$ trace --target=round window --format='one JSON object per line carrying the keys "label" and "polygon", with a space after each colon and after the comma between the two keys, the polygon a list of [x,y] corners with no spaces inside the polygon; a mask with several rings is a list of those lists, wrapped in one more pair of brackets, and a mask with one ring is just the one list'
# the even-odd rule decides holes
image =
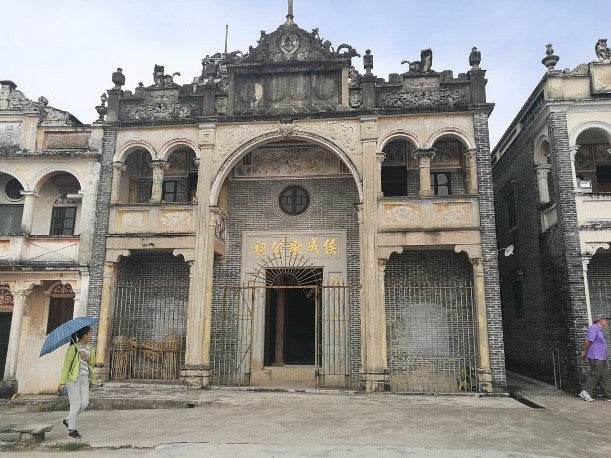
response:
{"label": "round window", "polygon": [[285,188],[279,195],[279,205],[282,211],[291,216],[302,214],[308,207],[311,200],[306,189],[300,186],[292,185]]}
{"label": "round window", "polygon": [[19,181],[13,177],[6,183],[5,188],[5,192],[9,199],[14,200],[21,200],[23,197],[20,192],[23,188]]}

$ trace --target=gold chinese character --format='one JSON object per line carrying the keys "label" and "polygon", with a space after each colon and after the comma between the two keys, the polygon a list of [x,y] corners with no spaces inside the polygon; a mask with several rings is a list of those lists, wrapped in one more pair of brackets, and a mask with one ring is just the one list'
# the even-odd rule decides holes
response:
{"label": "gold chinese character", "polygon": [[257,241],[253,249],[254,254],[260,256],[264,256],[266,253],[266,249],[265,242]]}
{"label": "gold chinese character", "polygon": [[308,254],[309,253],[314,253],[318,255],[321,253],[319,253],[318,242],[318,238],[314,238],[314,236],[308,244],[307,249]]}
{"label": "gold chinese character", "polygon": [[324,245],[326,254],[329,255],[336,255],[337,253],[336,239],[334,238],[332,239],[328,239],[326,240]]}
{"label": "gold chinese character", "polygon": [[289,244],[289,250],[292,255],[296,256],[301,254],[302,244],[300,241],[293,239]]}
{"label": "gold chinese character", "polygon": [[278,255],[282,255],[282,254],[284,247],[284,241],[277,241],[272,243],[272,250],[273,254]]}

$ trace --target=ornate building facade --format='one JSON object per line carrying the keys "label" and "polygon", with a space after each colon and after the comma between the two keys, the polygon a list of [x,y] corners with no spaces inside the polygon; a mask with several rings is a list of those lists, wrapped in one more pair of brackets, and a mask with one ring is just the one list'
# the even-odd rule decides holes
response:
{"label": "ornate building facade", "polygon": [[504,332],[508,367],[551,383],[565,390],[579,391],[579,377],[585,361],[579,357],[585,331],[593,316],[610,312],[611,282],[611,222],[611,58],[604,39],[595,44],[597,60],[561,71],[554,69],[559,59],[549,44],[542,63],[549,68],[494,150],[492,155],[497,214],[499,248],[514,245],[514,255],[500,258]]}
{"label": "ornate building facade", "polygon": [[285,23],[272,33],[261,32],[258,43],[247,52],[218,53],[203,59],[202,73],[189,84],[179,85],[156,64],[152,84],[125,91],[123,70],[118,69],[99,109],[100,119],[91,129],[103,131],[87,313],[99,316],[96,370],[104,380],[150,379],[182,382],[193,388],[222,385],[350,387],[370,391],[452,392],[505,390],[505,378],[488,128],[492,104],[486,102],[485,77],[476,48],[470,53],[470,70],[455,77],[451,71],[434,72],[432,50],[422,50],[421,59],[410,63],[406,72],[379,79],[373,72],[374,56],[368,49],[363,55],[364,73],[351,66],[357,51],[345,43],[335,47],[318,33],[298,27],[290,10]]}
{"label": "ornate building facade", "polygon": [[45,335],[62,322],[86,313],[89,287],[91,254],[100,162],[101,128],[96,138],[93,127],[84,125],[67,112],[51,107],[43,96],[36,102],[27,98],[12,81],[0,81],[0,367],[3,377],[0,387],[3,394],[9,395],[17,389],[26,392],[53,390],[56,383],[55,377],[41,378],[39,374],[55,373],[62,361],[62,355],[58,353],[39,359],[38,354]]}

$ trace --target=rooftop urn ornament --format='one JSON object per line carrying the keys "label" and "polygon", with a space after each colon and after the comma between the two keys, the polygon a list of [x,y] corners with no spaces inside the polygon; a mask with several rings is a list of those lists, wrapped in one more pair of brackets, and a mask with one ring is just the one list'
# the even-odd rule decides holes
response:
{"label": "rooftop urn ornament", "polygon": [[367,49],[364,56],[363,57],[363,62],[365,70],[367,75],[371,75],[372,74],[373,64],[373,59],[374,57],[370,49]]}
{"label": "rooftop urn ornament", "polygon": [[107,97],[106,93],[104,93],[100,96],[101,104],[101,105],[95,107],[97,112],[98,112],[99,117],[97,121],[95,122],[104,122],[104,117],[107,113],[107,106],[106,108]]}
{"label": "rooftop urn ornament", "polygon": [[600,62],[611,63],[611,51],[607,45],[607,38],[602,38],[597,41],[595,47],[595,51],[596,55]]}
{"label": "rooftop urn ornament", "polygon": [[121,88],[125,83],[125,77],[123,73],[122,72],[122,68],[117,68],[117,71],[112,73],[112,82],[115,84],[114,89],[121,89]]}
{"label": "rooftop urn ornament", "polygon": [[481,52],[476,48],[478,47],[473,47],[469,56],[469,64],[471,65],[472,69],[478,69],[481,61]]}
{"label": "rooftop urn ornament", "polygon": [[548,72],[549,72],[553,71],[560,58],[556,55],[554,55],[554,50],[552,46],[552,44],[547,44],[546,47],[546,55],[547,56],[542,59],[542,64],[548,68]]}

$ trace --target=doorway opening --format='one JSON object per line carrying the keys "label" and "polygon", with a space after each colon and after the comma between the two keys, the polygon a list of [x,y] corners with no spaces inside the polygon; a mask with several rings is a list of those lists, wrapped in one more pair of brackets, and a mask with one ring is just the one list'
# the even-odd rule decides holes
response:
{"label": "doorway opening", "polygon": [[3,376],[5,367],[6,359],[8,351],[8,346],[11,324],[12,317],[12,313],[0,313],[0,379]]}
{"label": "doorway opening", "polygon": [[316,360],[316,343],[321,337],[316,335],[321,331],[316,325],[317,313],[317,299],[319,280],[322,276],[322,269],[304,269],[299,274],[284,272],[280,273],[273,269],[268,269],[266,275],[273,287],[266,289],[264,366],[305,365],[314,365]]}

